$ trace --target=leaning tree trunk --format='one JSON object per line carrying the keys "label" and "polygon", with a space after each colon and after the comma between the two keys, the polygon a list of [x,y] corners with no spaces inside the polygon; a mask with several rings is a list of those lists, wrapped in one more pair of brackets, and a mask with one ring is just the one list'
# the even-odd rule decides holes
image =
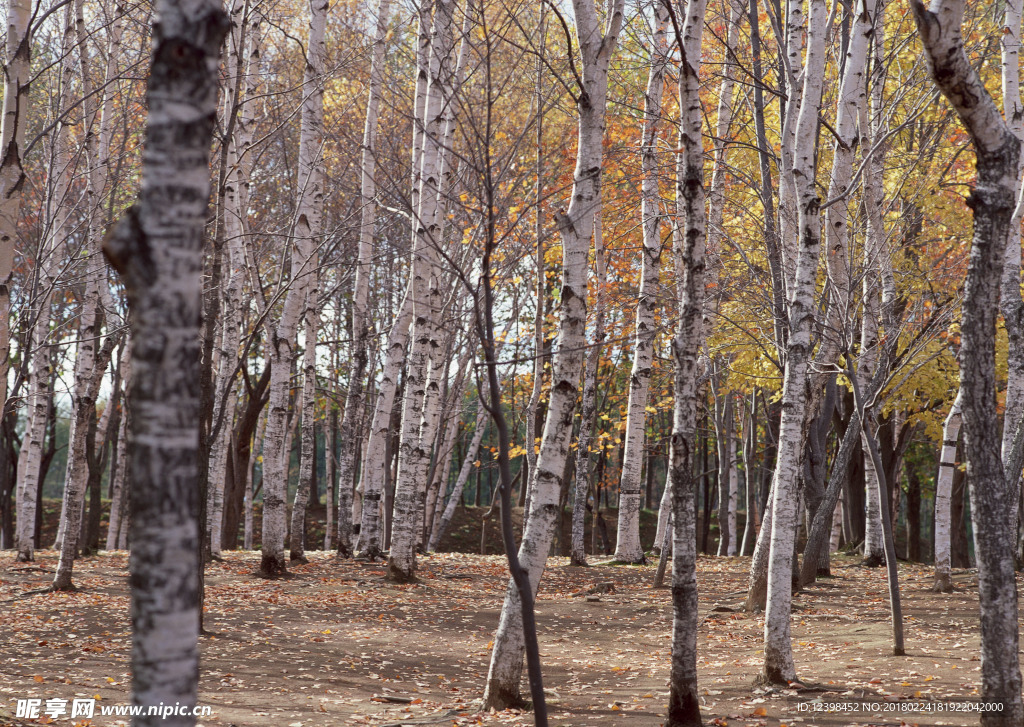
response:
{"label": "leaning tree trunk", "polygon": [[[131,582],[133,705],[179,704],[195,707],[198,683],[199,571],[201,559],[199,511],[200,331],[202,303],[202,246],[210,191],[209,162],[216,108],[220,45],[229,21],[217,2],[192,2],[187,7],[174,0],[157,0],[156,11],[160,21],[153,26],[153,58],[147,86],[149,109],[142,160],[142,179],[138,200],[126,212],[103,244],[105,254],[124,281],[130,307],[133,375],[127,401],[132,435],[128,458],[128,479],[132,486]],[[185,715],[133,717],[133,726],[194,726],[190,708]]]}
{"label": "leaning tree trunk", "polygon": [[911,5],[935,83],[956,111],[971,138],[977,157],[978,182],[966,202],[973,212],[974,230],[964,294],[960,359],[964,441],[979,583],[981,634],[981,702],[998,704],[1001,710],[981,712],[982,725],[1019,725],[1024,721],[1019,664],[1017,595],[1014,568],[1014,526],[1016,508],[1016,483],[1006,481],[1001,459],[995,385],[995,343],[1000,274],[1015,204],[1020,158],[1020,141],[1010,130],[966,55],[961,34],[964,0],[934,0],[927,10],[918,0],[912,0]]}
{"label": "leaning tree trunk", "polygon": [[[381,500],[384,492],[385,476],[388,461],[386,456],[387,442],[391,432],[391,417],[412,316],[412,305],[413,297],[410,283],[391,329],[385,351],[385,358],[378,390],[360,475],[363,487],[359,539],[356,549],[362,556],[372,560],[380,557],[384,546],[381,525]],[[342,546],[342,531],[345,527],[343,522],[351,508],[351,488],[347,481],[339,479],[338,502],[338,547]]]}
{"label": "leaning tree trunk", "polygon": [[[623,21],[623,0],[614,0],[608,14],[605,31],[601,32],[597,11],[591,0],[574,0],[577,38],[582,65],[582,87],[577,90],[578,128],[577,160],[569,206],[556,217],[563,247],[563,267],[558,339],[552,369],[551,390],[537,465],[530,475],[531,506],[518,557],[528,573],[532,590],[536,593],[553,537],[559,507],[564,467],[568,452],[583,357],[582,347],[586,320],[586,274],[594,218],[600,214],[601,179],[609,65]],[[509,582],[494,643],[483,703],[488,708],[502,709],[520,703],[520,683],[525,645],[520,600],[515,582]]]}
{"label": "leaning tree trunk", "polygon": [[447,529],[458,505],[465,485],[474,468],[474,462],[486,429],[488,413],[482,405],[478,411],[473,436],[467,448],[453,491],[441,516],[440,522],[434,527],[431,533],[427,548],[428,552],[434,552]]}
{"label": "leaning tree trunk", "polygon": [[[875,0],[867,0],[858,10],[846,55],[837,104],[833,153],[827,198],[836,201],[825,210],[826,263],[832,288],[822,348],[817,358],[828,365],[836,362],[843,346],[839,335],[848,328],[847,318],[854,307],[851,299],[854,271],[848,244],[850,233],[848,196],[854,172],[854,158],[859,138],[867,132],[857,127],[860,110],[867,106],[866,63],[876,24]],[[871,284],[878,279],[873,270],[880,251],[872,249],[871,242],[878,239],[877,235],[869,235],[865,251],[864,306],[859,364],[857,368],[862,391],[873,376],[876,355],[878,324],[877,286]],[[866,564],[879,565],[885,560],[881,518],[876,475],[865,441],[864,462],[866,481],[866,531],[864,556]]]}

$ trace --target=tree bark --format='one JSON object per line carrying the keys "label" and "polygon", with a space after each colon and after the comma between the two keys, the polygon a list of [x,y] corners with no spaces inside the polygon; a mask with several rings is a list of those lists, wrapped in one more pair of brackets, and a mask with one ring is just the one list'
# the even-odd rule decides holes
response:
{"label": "tree bark", "polygon": [[965,54],[961,33],[964,5],[963,0],[934,0],[927,10],[918,0],[912,0],[911,5],[935,83],[956,111],[971,138],[977,157],[978,183],[966,201],[973,213],[974,229],[964,295],[960,358],[964,441],[978,571],[981,618],[982,701],[1001,705],[1000,712],[982,712],[982,725],[1020,725],[1024,719],[1019,665],[1017,595],[1014,568],[1014,514],[1017,508],[1016,483],[1006,481],[1001,460],[995,388],[995,334],[1000,275],[1010,231],[1020,167],[1020,141],[1008,127]]}
{"label": "tree bark", "polygon": [[657,155],[658,127],[662,114],[662,100],[668,57],[668,36],[669,12],[665,3],[657,0],[653,3],[654,25],[648,78],[644,101],[644,114],[641,143],[641,214],[643,230],[643,244],[640,283],[636,307],[633,357],[625,429],[625,445],[620,483],[620,503],[615,558],[624,562],[641,563],[645,560],[639,530],[639,514],[641,503],[641,471],[649,386],[654,357],[655,327],[660,262],[663,246],[659,164]]}
{"label": "tree bark", "polygon": [[938,592],[951,592],[953,588],[951,577],[951,500],[956,462],[957,445],[962,419],[963,389],[958,392],[945,421],[943,428],[939,470],[936,478],[934,524],[934,582],[932,590]]}
{"label": "tree bark", "polygon": [[821,237],[819,197],[814,183],[816,154],[815,143],[824,74],[828,10],[823,0],[811,0],[808,22],[807,48],[801,104],[797,125],[793,174],[798,193],[799,219],[799,242],[793,287],[789,299],[789,335],[783,385],[778,454],[773,482],[772,525],[769,553],[765,621],[765,657],[760,679],[767,684],[785,684],[796,679],[790,635],[793,557],[797,524],[796,500],[803,445],[803,430],[807,404],[807,376],[811,353],[811,331],[814,318],[814,297]]}
{"label": "tree bark", "polygon": [[[529,575],[531,589],[536,593],[552,539],[579,385],[586,316],[586,273],[594,218],[599,214],[609,64],[623,21],[623,0],[613,0],[602,34],[596,7],[588,0],[574,0],[577,39],[582,66],[581,87],[577,89],[578,131],[577,159],[569,207],[556,215],[563,248],[562,282],[558,338],[553,363],[550,396],[536,469],[530,473],[531,507],[518,555]],[[483,706],[500,710],[520,702],[519,686],[523,660],[524,640],[520,598],[515,583],[509,583],[491,658]]]}
{"label": "tree bark", "polygon": [[[6,416],[8,410],[7,383],[10,364],[10,282],[13,266],[22,196],[26,183],[22,162],[24,140],[29,121],[30,84],[32,39],[32,0],[10,0],[7,5],[4,53],[2,116],[0,120],[0,383],[0,415]],[[32,557],[31,549],[26,549],[26,536],[22,529],[21,496],[19,491],[18,506],[18,531],[15,538],[19,552],[18,559]]]}
{"label": "tree bark", "polygon": [[299,182],[294,229],[295,244],[292,250],[290,284],[277,326],[269,325],[268,339],[272,369],[264,450],[263,504],[261,575],[271,578],[288,574],[284,553],[286,507],[290,450],[286,426],[291,374],[295,358],[296,335],[306,296],[307,279],[316,267],[316,247],[321,233],[323,198],[322,159],[325,50],[324,35],[328,8],[326,0],[315,0],[311,3],[310,30],[304,77],[299,152]]}
{"label": "tree bark", "polygon": [[673,625],[667,726],[684,727],[702,724],[696,672],[698,597],[696,577],[696,482],[692,460],[695,452],[698,394],[698,360],[702,339],[705,279],[706,212],[703,166],[704,149],[701,133],[702,111],[699,74],[706,0],[688,0],[682,32],[675,16],[673,23],[682,56],[678,84],[680,116],[679,141],[676,163],[676,217],[680,232],[677,264],[681,274],[679,289],[679,323],[672,341],[675,396],[670,460],[672,475],[672,579]]}
{"label": "tree bark", "polygon": [[[198,683],[199,571],[201,559],[198,489],[200,342],[202,243],[210,190],[209,173],[210,147],[216,111],[216,91],[220,46],[229,22],[218,4],[202,1],[185,6],[173,0],[160,0],[155,7],[160,21],[153,27],[153,58],[147,86],[148,112],[139,199],[129,208],[103,244],[105,255],[124,280],[130,306],[133,374],[127,405],[132,435],[128,455],[128,475],[132,488],[131,583],[132,603],[132,704],[196,704]],[[195,725],[190,708],[187,715],[133,717],[134,727]]]}
{"label": "tree bark", "polygon": [[[597,398],[597,379],[605,333],[605,297],[604,288],[607,282],[601,220],[599,216],[594,217],[594,253],[597,278],[595,287],[594,344],[589,348],[585,363],[584,380],[580,409],[581,424],[577,439],[575,466],[574,501],[572,517],[572,541],[570,559],[570,565],[584,567],[588,565],[584,548],[584,515],[592,480],[591,443],[596,422]],[[637,512],[632,516],[638,519],[639,492],[637,488]],[[620,506],[619,516],[622,523],[623,510]],[[637,529],[636,548],[640,548]],[[640,562],[644,556],[640,549]],[[527,505],[531,502],[528,494]]]}

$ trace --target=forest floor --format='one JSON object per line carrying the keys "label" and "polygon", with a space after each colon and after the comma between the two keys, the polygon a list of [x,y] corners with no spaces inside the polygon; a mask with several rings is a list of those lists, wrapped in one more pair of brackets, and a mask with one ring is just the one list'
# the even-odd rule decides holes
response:
{"label": "forest floor", "polygon": [[[202,640],[201,704],[213,708],[203,726],[310,727],[317,725],[528,725],[532,716],[515,711],[480,713],[479,702],[507,579],[503,557],[447,553],[420,557],[418,584],[394,585],[383,580],[383,566],[336,560],[331,553],[312,553],[310,564],[294,566],[289,580],[265,581],[253,576],[260,559],[257,552],[235,552],[207,568],[206,636]],[[740,611],[749,558],[700,557],[698,579],[700,594],[698,668],[702,713],[708,725],[977,725],[977,715],[949,710],[978,699],[979,671],[976,572],[956,571],[954,594],[932,594],[930,567],[900,563],[908,656],[893,657],[884,569],[864,569],[851,557],[836,557],[832,577],[794,597],[793,644],[800,684],[766,691],[752,686],[761,661],[763,617]],[[671,617],[670,591],[651,589],[654,567],[599,566],[568,568],[566,559],[552,558],[544,575],[537,609],[551,725],[662,725],[667,704]],[[76,563],[77,592],[24,595],[49,584],[58,554],[43,550],[34,564],[15,564],[11,550],[0,554],[0,725],[38,724],[15,719],[17,699],[99,699],[92,721],[57,719],[56,724],[124,725],[127,719],[99,715],[99,706],[128,704],[130,687],[127,554],[106,553]],[[614,591],[588,601],[587,590],[601,583],[614,583]],[[830,702],[846,705],[840,714],[818,711]]]}

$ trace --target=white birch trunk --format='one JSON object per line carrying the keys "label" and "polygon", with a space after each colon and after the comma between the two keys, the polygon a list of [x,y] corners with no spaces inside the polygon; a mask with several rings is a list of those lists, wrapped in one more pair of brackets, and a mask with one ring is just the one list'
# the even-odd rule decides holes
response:
{"label": "white birch trunk", "polygon": [[243,537],[243,548],[248,551],[253,550],[254,540],[254,501],[256,465],[258,461],[262,461],[262,457],[257,457],[257,447],[265,441],[265,434],[267,418],[265,412],[260,418],[253,441],[253,450],[250,464],[249,483],[245,493],[243,506],[244,512]]}
{"label": "white birch trunk", "polygon": [[[253,102],[256,97],[261,43],[260,17],[250,19],[238,18],[234,21],[232,34],[229,44],[231,73],[225,105],[229,114],[233,104],[238,104],[231,147],[223,219],[228,268],[222,298],[221,343],[215,393],[213,422],[223,418],[220,430],[211,447],[211,461],[208,485],[207,522],[212,556],[220,557],[222,553],[223,499],[227,463],[232,443],[233,420],[238,398],[226,393],[234,380],[241,339],[240,321],[243,308],[243,286],[246,269],[244,243],[248,230],[248,214],[250,179],[252,168]],[[233,10],[234,15],[247,11],[248,3],[236,1]]]}
{"label": "white birch trunk", "polygon": [[[117,69],[121,44],[122,22],[119,16],[115,18],[109,30],[104,88],[99,105],[95,101],[88,43],[90,35],[86,25],[83,0],[74,2],[76,40],[78,48],[83,109],[87,130],[84,144],[89,166],[86,182],[85,203],[86,225],[82,276],[85,282],[80,319],[78,357],[75,362],[73,415],[70,423],[64,499],[55,547],[64,551],[63,540],[69,520],[67,502],[84,501],[88,470],[85,451],[89,425],[105,366],[96,367],[94,363],[100,332],[99,327],[102,290],[107,287],[107,267],[100,254],[104,193],[108,181]],[[59,589],[71,589],[71,567],[75,553],[74,547],[68,551],[64,574],[59,571],[53,586]],[[70,64],[70,36],[65,31],[65,64]],[[68,78],[65,103],[69,105],[74,101],[74,91]],[[112,515],[110,519],[116,534],[117,522]],[[121,359],[128,358],[127,345]],[[105,425],[101,423],[98,431],[105,431]],[[108,406],[103,416],[111,412]],[[119,323],[119,316],[111,315]]]}
{"label": "white birch trunk", "polygon": [[414,206],[412,268],[413,318],[399,448],[399,465],[394,498],[391,546],[388,561],[388,578],[404,583],[414,578],[416,546],[421,515],[419,506],[435,432],[440,392],[439,367],[437,250],[441,244],[441,206],[439,198],[443,168],[441,139],[445,129],[445,106],[450,102],[452,89],[450,57],[453,51],[453,26],[454,0],[435,0],[428,73],[429,79],[423,114],[416,123],[422,125],[422,152],[418,209]]}
{"label": "white birch trunk", "polygon": [[[582,88],[577,89],[578,129],[577,160],[569,206],[556,217],[563,247],[562,284],[558,335],[552,369],[551,391],[537,464],[530,474],[531,508],[517,557],[529,576],[532,591],[536,593],[550,547],[558,510],[564,466],[568,451],[583,356],[582,346],[586,321],[587,260],[595,216],[600,214],[601,195],[600,191],[609,65],[623,21],[623,1],[615,0],[609,10],[605,32],[601,32],[596,7],[588,0],[574,0],[577,39],[582,66]],[[500,709],[518,703],[525,645],[519,595],[515,583],[510,581],[494,643],[484,697],[484,707]]]}
{"label": "white birch trunk", "polygon": [[811,330],[814,317],[814,297],[821,237],[820,202],[815,185],[815,142],[824,76],[828,8],[823,0],[811,0],[808,22],[808,38],[800,113],[798,118],[793,171],[798,192],[799,212],[799,243],[793,288],[789,298],[790,334],[787,347],[777,461],[773,481],[773,511],[769,553],[765,623],[765,659],[760,679],[769,684],[788,683],[796,678],[790,635],[790,622],[794,547],[798,520],[796,505],[803,450],[803,430],[807,401],[807,375],[811,352]]}
{"label": "white birch trunk", "polygon": [[[309,561],[305,557],[305,517],[310,493],[315,487],[314,479],[316,450],[316,341],[319,325],[318,296],[318,276],[315,267],[308,278],[304,319],[304,348],[302,361],[303,381],[301,393],[300,456],[299,479],[294,498],[291,516],[289,552],[289,560],[303,563]],[[317,256],[314,252],[314,267]]]}
{"label": "white birch trunk", "polygon": [[[571,566],[587,566],[584,544],[584,525],[585,507],[590,490],[591,464],[591,440],[595,423],[597,399],[597,378],[604,338],[606,270],[601,221],[599,216],[594,219],[594,255],[598,281],[595,287],[594,344],[587,352],[584,374],[584,382],[580,408],[581,421],[576,450],[574,500],[572,520]],[[532,493],[528,492],[526,506],[530,507]],[[634,516],[638,521],[639,505]],[[595,501],[595,516],[599,504]],[[644,556],[640,548],[640,560]],[[637,533],[637,548],[640,547]],[[622,513],[620,500],[620,519]]]}
{"label": "white birch trunk", "polygon": [[[127,434],[129,430],[127,412],[127,407],[123,406],[119,427],[117,450],[113,454],[115,461],[119,463],[112,486],[112,498],[107,536],[105,549],[109,551],[120,547],[120,536],[122,531],[127,531],[127,490],[125,473],[127,468],[127,461],[125,457],[127,449]],[[131,379],[131,358],[130,353],[131,347],[129,339],[122,352],[120,364],[122,375],[122,379],[125,383],[125,391]]]}
{"label": "white birch trunk", "polygon": [[[1000,305],[1008,340],[1008,364],[1001,451],[1004,463],[1010,459],[1014,434],[1024,418],[1024,300],[1021,295],[1021,224],[1024,212],[1021,194],[1021,174],[1024,169],[1024,162],[1018,162],[1017,185],[1015,190],[1016,204],[1010,224],[1010,233],[1003,262]],[[1022,0],[1007,0],[1001,36],[1003,115],[1010,129],[1018,139],[1024,139],[1024,107],[1020,92],[1020,38],[1022,27]],[[1011,484],[1015,493],[1015,503],[1020,499],[1020,479]],[[1019,506],[1016,510],[1015,525],[1019,520]]]}
{"label": "white birch trunk", "polygon": [[670,461],[672,501],[672,592],[673,612],[668,714],[668,727],[690,727],[702,724],[697,686],[697,616],[698,598],[696,576],[696,484],[692,461],[697,451],[696,442],[697,405],[699,393],[698,372],[704,314],[707,224],[703,166],[704,152],[701,128],[703,113],[700,97],[699,71],[706,0],[688,0],[680,45],[683,57],[678,82],[680,117],[678,150],[676,161],[676,224],[678,247],[675,252],[679,281],[679,322],[672,343],[675,396]]}
{"label": "white birch trunk", "polygon": [[654,21],[650,66],[644,103],[644,117],[641,142],[642,196],[641,210],[643,237],[641,276],[635,318],[633,363],[630,377],[620,489],[617,541],[615,559],[633,564],[645,561],[639,529],[642,494],[641,472],[649,386],[654,356],[655,314],[659,284],[660,259],[663,247],[662,239],[660,177],[657,154],[658,126],[661,118],[665,73],[668,60],[667,30],[670,18],[668,8],[663,2],[656,2],[653,9]]}
{"label": "white birch trunk", "polygon": [[[385,352],[385,358],[361,471],[363,501],[359,540],[356,548],[362,556],[372,560],[380,557],[383,547],[381,520],[381,501],[384,490],[387,442],[390,431],[390,422],[399,377],[405,353],[413,311],[413,295],[410,283],[391,329]],[[348,482],[339,479],[339,522],[343,516],[341,512],[347,497]]]}
{"label": "white birch trunk", "polygon": [[935,492],[934,537],[934,579],[933,590],[939,592],[952,592],[951,569],[951,501],[953,478],[956,465],[956,453],[962,418],[961,412],[963,393],[959,391],[945,420],[943,430],[939,469],[936,479]]}
{"label": "white birch trunk", "polygon": [[[854,272],[848,242],[850,236],[849,213],[849,195],[854,167],[855,153],[860,142],[859,133],[869,134],[867,128],[858,129],[858,120],[861,111],[867,108],[866,62],[874,28],[876,0],[862,0],[858,5],[845,60],[844,72],[840,84],[835,123],[835,137],[827,197],[828,201],[839,200],[825,209],[825,255],[832,291],[820,360],[832,364],[837,357],[841,344],[839,339],[840,331],[846,330],[846,321],[853,316],[851,290]],[[868,374],[862,380],[861,388],[872,377]]]}
{"label": "white birch trunk", "polygon": [[726,235],[723,226],[726,197],[728,137],[734,114],[735,55],[745,3],[741,0],[727,0],[729,15],[726,22],[725,59],[724,71],[719,89],[713,158],[712,179],[708,197],[707,238],[708,268],[706,284],[708,293],[703,312],[704,329],[701,336],[706,337],[717,317],[720,300],[719,279],[722,266],[722,245]]}
{"label": "white birch trunk", "polygon": [[[35,525],[36,516],[38,484],[49,403],[52,393],[50,386],[52,359],[50,355],[50,345],[47,341],[50,317],[49,313],[51,281],[47,281],[44,294],[38,296],[39,305],[32,337],[33,346],[28,377],[28,392],[26,397],[28,412],[18,463],[17,478],[17,513],[16,534],[17,560],[23,562],[34,560]],[[40,277],[47,277],[45,272]]]}
{"label": "white birch trunk", "polygon": [[802,53],[807,24],[803,0],[788,0],[786,4],[785,38],[778,38],[785,49],[784,57],[787,99],[785,112],[782,122],[779,164],[779,231],[786,299],[790,299],[795,281],[799,237],[798,220],[798,195],[794,179],[798,121],[803,91],[803,62]]}
{"label": "white birch trunk", "polygon": [[428,544],[427,552],[434,552],[447,529],[460,501],[465,485],[474,469],[474,465],[481,442],[487,427],[488,415],[485,409],[481,406],[478,411],[473,435],[468,447],[453,490],[448,499],[439,523],[433,529]]}
{"label": "white birch trunk", "polygon": [[[7,381],[10,364],[10,293],[9,286],[13,265],[22,194],[26,179],[22,165],[22,157],[25,132],[29,122],[29,90],[32,41],[31,34],[32,0],[9,0],[6,7],[6,33],[4,49],[3,90],[0,124],[0,381],[5,382],[0,388],[0,414],[7,412]],[[18,491],[18,521],[15,541],[19,558],[32,558],[32,551],[24,549],[24,532],[21,493]]]}
{"label": "white birch trunk", "polygon": [[[338,465],[340,487],[344,489],[344,497],[339,493],[337,544],[339,555],[347,557],[352,554],[352,517],[350,497],[357,432],[357,418],[363,411],[363,389],[367,366],[371,322],[368,309],[369,283],[373,255],[374,229],[376,217],[376,144],[386,45],[387,27],[390,4],[389,0],[380,0],[377,11],[377,22],[370,64],[370,79],[361,157],[360,220],[358,251],[352,299],[351,358],[348,380],[348,391],[339,434],[341,449]],[[367,463],[363,461],[364,472]]]}
{"label": "white birch trunk", "polygon": [[[43,237],[40,241],[37,262],[36,288],[37,304],[31,344],[27,422],[19,458],[17,543],[19,560],[33,561],[32,540],[35,536],[36,499],[51,390],[52,356],[50,333],[52,293],[58,279],[66,242],[71,232],[72,141],[68,122],[58,123],[52,135],[52,150],[46,189]],[[75,27],[72,4],[64,7],[60,68],[55,116],[60,116],[72,103],[73,59],[71,54],[75,38]],[[84,393],[84,378],[93,374],[91,356],[95,349],[96,319],[95,297],[96,289],[87,287],[82,313],[81,331],[90,335],[79,344],[79,352],[88,368],[83,371],[76,363],[75,385]],[[84,485],[86,471],[84,455],[85,438],[76,412],[69,434],[70,450],[68,460],[78,483]],[[63,504],[60,531],[67,525],[67,496]]]}
{"label": "white birch trunk", "polygon": [[[96,104],[93,94],[83,0],[66,7],[60,96],[62,109],[69,109],[74,102],[72,44],[78,46],[85,121],[89,128],[84,142],[89,163],[85,201],[86,227],[81,274],[85,281],[80,314],[72,396],[72,415],[70,424],[63,500],[56,547],[62,552],[53,583],[54,590],[72,590],[72,570],[77,551],[89,470],[86,451],[89,429],[95,416],[96,401],[113,345],[109,337],[97,361],[97,351],[100,335],[100,286],[106,284],[106,268],[99,254],[100,203],[106,183],[109,160],[110,120],[113,101],[113,89],[104,90],[102,104]],[[71,130],[62,123],[58,129],[57,167],[63,170],[57,193],[61,219],[60,235],[66,240],[71,235],[74,200],[70,199],[72,168]],[[120,23],[112,27],[109,54],[119,48]],[[108,56],[106,81],[113,82],[116,58]],[[97,429],[105,432],[106,422],[101,420]],[[110,414],[111,406],[104,410],[104,421]]]}
{"label": "white birch trunk", "polygon": [[184,5],[173,0],[158,0],[153,35],[153,58],[147,92],[148,112],[139,196],[106,239],[103,250],[124,281],[131,310],[133,376],[127,401],[132,435],[129,446],[128,479],[132,488],[132,549],[130,563],[132,594],[132,704],[141,706],[181,703],[186,708],[181,715],[146,715],[133,718],[134,727],[192,727],[198,687],[199,574],[201,530],[197,492],[200,407],[200,328],[202,305],[202,247],[210,189],[210,152],[216,109],[219,50],[229,22],[217,3],[201,0]]}
{"label": "white birch trunk", "polygon": [[[715,394],[714,424],[716,431],[716,446],[718,458],[718,471],[717,475],[719,540],[717,550],[718,557],[728,555],[728,548],[732,535],[731,522],[729,518],[729,486],[731,458],[730,454],[731,442],[731,421],[734,415],[731,395],[727,393],[723,395]],[[725,401],[721,401],[724,395]]]}
{"label": "white birch trunk", "polygon": [[[863,203],[866,213],[866,226],[862,296],[863,305],[860,356],[857,374],[861,391],[866,391],[877,365],[880,324],[895,328],[895,321],[890,320],[895,297],[891,259],[886,238],[884,219],[883,150],[879,148],[872,157],[864,160]],[[865,528],[864,562],[870,566],[884,563],[884,534],[876,473],[866,441],[864,441],[866,523]],[[872,79],[871,102],[874,117],[869,120],[867,104],[859,103],[862,149],[869,149],[874,138],[881,135],[881,130],[872,127],[872,121],[877,126],[885,115],[882,98],[884,80],[880,75]],[[855,36],[869,35],[875,49],[875,64],[880,65],[884,43],[883,14],[873,12],[870,20],[858,16]]]}
{"label": "white birch trunk", "polygon": [[738,538],[737,523],[738,489],[737,442],[735,423],[731,419],[728,423],[730,436],[728,446],[728,491],[727,517],[729,536],[726,554],[730,556],[737,556],[737,544]]}
{"label": "white birch trunk", "polygon": [[[75,451],[69,452],[65,481],[63,522],[64,534],[59,546],[60,556],[52,586],[53,590],[75,590],[71,580],[74,560],[77,556],[88,476],[88,464],[85,451],[88,431],[94,424],[96,398],[113,349],[114,339],[109,336],[98,354],[95,347],[98,325],[95,307],[98,300],[98,291],[94,291],[94,297],[86,302],[80,334],[82,338],[79,344],[75,365],[75,390],[73,396],[73,411],[68,440]],[[109,416],[110,405],[104,413]]]}
{"label": "white birch trunk", "polygon": [[272,368],[269,394],[266,434],[264,438],[262,552],[261,572],[264,577],[276,577],[287,573],[284,551],[289,450],[286,433],[288,399],[298,325],[302,315],[308,278],[315,266],[315,246],[320,236],[323,199],[322,161],[323,131],[323,98],[325,51],[324,35],[328,8],[325,0],[311,0],[310,30],[303,86],[303,99],[300,135],[298,189],[294,230],[295,242],[292,252],[290,285],[277,326],[272,326],[268,338]]}
{"label": "white birch trunk", "polygon": [[432,532],[441,519],[445,495],[462,412],[462,403],[468,379],[466,375],[474,349],[468,343],[457,364],[456,379],[454,384],[446,397],[447,404],[444,408],[445,414],[442,419],[445,423],[443,434],[439,431],[438,445],[431,470],[423,515],[423,532],[421,538],[421,546],[429,551],[428,544],[432,538]]}

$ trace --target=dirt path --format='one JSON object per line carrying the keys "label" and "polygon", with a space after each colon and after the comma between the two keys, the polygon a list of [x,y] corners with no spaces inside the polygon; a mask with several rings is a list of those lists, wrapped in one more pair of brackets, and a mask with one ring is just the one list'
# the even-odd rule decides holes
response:
{"label": "dirt path", "polygon": [[[259,554],[233,553],[207,570],[207,603],[200,702],[213,710],[200,724],[249,726],[533,724],[529,717],[514,711],[480,715],[478,703],[507,577],[502,557],[442,554],[421,558],[421,583],[401,587],[383,581],[381,566],[336,561],[332,555],[317,553],[288,580],[269,582],[253,577]],[[972,572],[957,573],[958,592],[948,596],[929,593],[930,569],[901,563],[908,657],[892,657],[884,571],[858,568],[852,558],[838,561],[833,578],[795,598],[794,649],[801,684],[786,690],[755,690],[751,685],[760,664],[763,618],[740,612],[748,558],[700,558],[699,680],[705,724],[781,725],[952,725],[977,724],[977,715],[948,711],[964,700],[976,700],[979,677],[976,583]],[[552,725],[661,725],[666,703],[671,622],[669,590],[652,590],[653,567],[568,568],[564,559],[551,559],[537,607]],[[76,565],[78,593],[17,596],[50,583],[57,554],[44,550],[35,565],[16,564],[6,551],[0,565],[0,725],[37,724],[14,719],[16,699],[99,698],[97,706],[128,704],[127,556],[107,553]],[[97,713],[91,721],[56,719],[57,724],[119,725],[129,721]],[[615,591],[587,601],[586,590],[599,583],[612,583]],[[828,714],[819,710],[827,703],[842,703],[846,712]]]}

